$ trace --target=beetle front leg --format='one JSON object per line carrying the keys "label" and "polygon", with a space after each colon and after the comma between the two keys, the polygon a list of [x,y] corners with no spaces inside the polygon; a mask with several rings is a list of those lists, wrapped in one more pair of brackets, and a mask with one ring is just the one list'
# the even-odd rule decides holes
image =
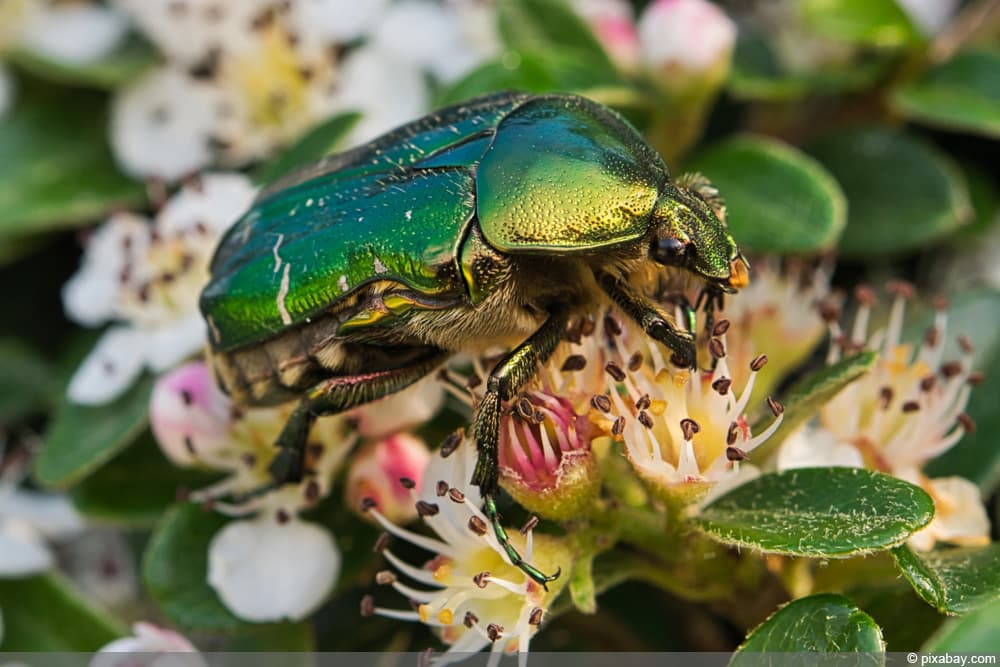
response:
{"label": "beetle front leg", "polygon": [[547,576],[525,561],[510,543],[506,531],[500,522],[495,500],[499,477],[499,432],[503,402],[511,399],[535,374],[539,366],[547,361],[563,337],[568,321],[568,313],[561,309],[551,313],[545,323],[530,337],[505,356],[494,368],[486,381],[486,392],[477,410],[474,432],[478,454],[472,483],[479,486],[484,501],[483,510],[493,529],[495,536],[511,563],[544,588],[547,583],[559,577],[561,570]]}
{"label": "beetle front leg", "polygon": [[691,368],[696,367],[696,356],[695,337],[692,333],[680,328],[655,305],[635,294],[627,283],[609,273],[599,272],[595,275],[601,287],[622,311],[641,326],[645,333],[655,340],[668,346],[674,353],[674,362],[680,366]]}

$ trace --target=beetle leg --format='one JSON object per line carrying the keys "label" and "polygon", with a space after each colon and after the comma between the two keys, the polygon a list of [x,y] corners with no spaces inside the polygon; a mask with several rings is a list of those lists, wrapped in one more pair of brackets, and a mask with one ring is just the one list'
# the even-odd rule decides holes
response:
{"label": "beetle leg", "polygon": [[684,367],[696,367],[696,351],[694,334],[681,328],[656,306],[634,293],[627,283],[609,273],[597,272],[596,276],[600,285],[622,311],[641,326],[650,337],[668,346],[674,353],[674,363]]}
{"label": "beetle leg", "polygon": [[499,466],[498,445],[502,402],[510,400],[536,373],[539,365],[547,361],[564,336],[568,321],[568,312],[561,309],[551,312],[548,318],[535,333],[505,356],[492,370],[486,384],[486,392],[477,410],[474,432],[478,454],[472,483],[479,486],[484,502],[483,510],[493,529],[495,536],[511,563],[544,588],[548,582],[558,578],[560,571],[548,576],[525,562],[515,548],[510,544],[508,536],[500,521],[495,502],[495,494],[498,486]]}
{"label": "beetle leg", "polygon": [[297,405],[275,442],[280,449],[269,465],[268,470],[276,485],[301,481],[304,473],[305,451],[308,435],[317,417],[336,414],[403,389],[430,373],[447,359],[449,353],[432,348],[428,353],[399,368],[362,374],[330,377],[311,388]]}

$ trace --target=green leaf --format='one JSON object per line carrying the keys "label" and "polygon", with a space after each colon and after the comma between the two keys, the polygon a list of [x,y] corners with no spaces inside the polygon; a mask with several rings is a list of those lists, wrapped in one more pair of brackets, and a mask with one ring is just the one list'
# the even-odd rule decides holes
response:
{"label": "green leaf", "polygon": [[34,475],[41,484],[51,487],[65,487],[85,477],[132,443],[145,428],[148,420],[148,405],[154,382],[153,376],[145,375],[120,397],[109,403],[97,406],[85,406],[72,403],[64,396],[51,421],[41,453],[34,461]]}
{"label": "green leaf", "polygon": [[922,648],[922,653],[963,653],[992,655],[997,651],[997,639],[1000,634],[1000,600],[996,600],[990,604],[969,613],[959,618],[946,621]]}
{"label": "green leaf", "polygon": [[103,522],[133,527],[152,527],[177,499],[179,491],[202,488],[217,479],[219,475],[179,467],[167,460],[151,435],[147,434],[74,487],[70,493],[76,508],[90,518]]}
{"label": "green leaf", "polygon": [[926,602],[942,613],[962,613],[978,608],[1000,596],[1000,544],[993,543],[985,547],[969,548],[941,549],[918,555],[905,544],[893,550],[893,554],[900,569],[916,591]]}
{"label": "green leaf", "polygon": [[806,253],[834,247],[846,220],[844,197],[836,181],[813,159],[788,145],[773,139],[748,135],[729,139],[710,147],[694,159],[687,169],[701,172],[716,185],[726,201],[729,228],[741,247],[760,252],[789,253]]}
{"label": "green leaf", "polygon": [[[249,627],[225,642],[224,650],[231,652],[283,652],[310,652],[315,650],[316,641],[312,624],[304,622],[283,622]],[[245,658],[240,660],[240,656],[225,656],[221,665],[246,665]],[[310,665],[315,663],[304,660],[287,659],[282,657],[282,665]]]}
{"label": "green leaf", "polygon": [[3,627],[1,650],[10,652],[47,651],[90,652],[123,635],[124,630],[119,621],[104,611],[92,605],[59,574],[49,573],[26,578],[8,579],[0,578],[0,605]]}
{"label": "green leaf", "polygon": [[896,546],[930,522],[934,513],[933,499],[918,487],[885,474],[853,468],[804,468],[764,475],[745,483],[712,502],[694,517],[695,526],[711,537],[726,544],[774,553],[815,557],[846,557]]}
{"label": "green leaf", "polygon": [[157,52],[147,43],[135,37],[131,37],[123,42],[115,51],[97,60],[84,63],[72,63],[53,59],[44,54],[22,48],[16,49],[4,55],[10,62],[32,75],[60,84],[78,85],[109,89],[117,88],[134,80],[158,62]]}
{"label": "green leaf", "polygon": [[0,343],[0,378],[4,378],[0,385],[0,424],[13,422],[47,406],[55,383],[54,371],[50,365],[43,357],[19,340],[12,338],[1,338]]}
{"label": "green leaf", "polygon": [[249,625],[232,614],[222,603],[207,581],[208,559],[208,547],[215,534],[227,523],[228,519],[194,504],[181,504],[169,510],[156,528],[144,555],[142,566],[142,577],[147,591],[169,618],[183,628],[211,631],[234,632],[245,630]]}
{"label": "green leaf", "polygon": [[889,578],[869,579],[845,590],[845,594],[864,610],[881,626],[887,651],[895,652],[919,650],[926,640],[941,624],[945,617],[926,604],[916,594],[911,586],[899,578]]}
{"label": "green leaf", "polygon": [[275,158],[261,166],[254,174],[254,181],[261,184],[271,183],[301,167],[316,161],[336,151],[345,137],[360,119],[362,115],[356,112],[346,112],[332,117],[316,126],[307,132],[292,145]]}
{"label": "green leaf", "polygon": [[997,434],[1000,430],[1000,368],[1000,332],[996,325],[1000,318],[1000,292],[993,290],[978,290],[962,293],[952,300],[949,310],[948,330],[954,334],[949,337],[945,358],[958,358],[958,352],[954,349],[957,333],[966,334],[976,347],[972,367],[984,373],[984,383],[973,387],[966,411],[977,424],[976,433],[966,433],[958,444],[928,465],[925,472],[933,478],[957,475],[974,481],[987,496],[1000,484],[1000,449],[997,445]]}
{"label": "green leaf", "polygon": [[788,603],[751,631],[730,662],[730,666],[760,664],[760,659],[751,654],[762,653],[824,652],[833,653],[862,653],[856,661],[843,662],[845,656],[831,656],[837,658],[835,663],[814,655],[809,657],[808,664],[838,664],[881,665],[884,648],[879,627],[874,620],[843,596],[825,593],[796,600]]}
{"label": "green leaf", "polygon": [[523,50],[506,54],[501,59],[483,64],[441,92],[436,101],[438,105],[450,104],[483,94],[503,90],[518,90],[533,93],[545,93],[559,91],[572,91],[581,93],[595,87],[616,84],[616,78],[572,54],[558,51],[544,52]]}
{"label": "green leaf", "polygon": [[802,0],[800,7],[802,17],[807,26],[822,36],[834,40],[885,47],[898,47],[923,41],[923,37],[895,0]]}
{"label": "green leaf", "polygon": [[94,94],[78,92],[72,94],[24,96],[0,125],[0,229],[0,238],[23,237],[47,230],[92,222],[113,208],[139,205],[144,199],[143,187],[122,175],[115,164],[106,140],[108,121],[105,98]]}
{"label": "green leaf", "polygon": [[872,84],[884,74],[892,63],[891,58],[879,53],[863,54],[851,63],[843,65],[826,65],[814,71],[786,71],[764,37],[741,26],[734,52],[732,65],[727,83],[728,91],[737,99],[776,101],[791,101],[812,94],[831,94],[863,88]]}
{"label": "green leaf", "polygon": [[961,173],[948,157],[930,145],[904,132],[880,127],[845,129],[829,134],[809,146],[809,152],[825,165],[841,185],[848,201],[848,222],[840,243],[840,251],[847,256],[877,256],[911,250],[953,233],[973,216],[968,191]]}
{"label": "green leaf", "polygon": [[520,52],[529,51],[548,54],[563,53],[587,61],[588,65],[607,74],[614,73],[615,69],[603,48],[585,21],[569,5],[565,0],[508,0],[498,4],[497,13],[498,26],[502,39],[509,50]]}
{"label": "green leaf", "polygon": [[[785,438],[793,433],[803,424],[815,416],[820,408],[847,386],[867,373],[874,365],[877,359],[877,353],[873,351],[864,351],[855,355],[846,357],[835,363],[824,367],[798,380],[782,397],[782,402],[785,407],[781,424],[777,431],[753,453],[755,458],[766,459],[771,452],[776,451]],[[756,422],[752,431],[758,433],[764,430],[773,418],[769,415]]]}
{"label": "green leaf", "polygon": [[579,557],[574,564],[569,583],[569,591],[574,606],[584,614],[594,614],[597,610],[596,593],[593,572],[594,558],[596,554],[593,550]]}
{"label": "green leaf", "polygon": [[913,120],[937,127],[981,134],[993,138],[1000,138],[1000,77],[996,76],[1000,68],[1000,50],[977,49],[960,52],[949,61],[931,68],[919,79],[896,90],[891,97],[894,106],[901,114]]}

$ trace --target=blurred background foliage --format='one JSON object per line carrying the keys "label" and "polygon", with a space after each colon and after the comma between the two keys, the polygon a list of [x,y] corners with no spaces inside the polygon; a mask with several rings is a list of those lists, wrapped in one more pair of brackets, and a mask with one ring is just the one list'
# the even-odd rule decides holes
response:
{"label": "blurred background foliage", "polygon": [[[617,109],[647,135],[676,173],[694,169],[709,176],[726,198],[733,235],[755,256],[838,256],[833,284],[842,289],[899,276],[952,299],[950,326],[974,339],[976,367],[986,374],[967,407],[979,429],[930,466],[935,475],[961,475],[980,485],[995,531],[1000,517],[1000,409],[1000,227],[997,207],[1000,124],[1000,15],[993,1],[945,2],[947,14],[934,20],[897,0],[719,1],[738,29],[733,52],[708,53],[707,61],[662,60],[627,52],[566,0],[503,0],[490,8],[500,41],[498,53],[455,77],[427,76],[428,109],[498,89],[579,93]],[[154,380],[148,375],[121,397],[97,408],[74,405],[64,397],[67,381],[96,338],[65,317],[59,292],[77,268],[88,229],[114,211],[156,209],[173,182],[140,178],[117,158],[108,136],[115,96],[164,62],[164,55],[134,26],[112,51],[85,63],[62,60],[25,43],[0,43],[9,104],[0,121],[0,428],[7,459],[33,455],[31,487],[68,491],[79,513],[122,538],[125,557],[105,564],[110,576],[141,579],[143,592],[109,615],[73,582],[73,567],[28,578],[0,579],[5,649],[91,650],[122,634],[123,618],[153,618],[177,625],[204,648],[349,650],[422,648],[435,642],[425,628],[357,617],[358,602],[375,568],[368,552],[376,532],[332,497],[313,511],[316,520],[334,527],[345,559],[337,591],[311,622],[248,624],[222,606],[205,579],[207,542],[223,520],[177,501],[177,489],[202,487],[212,475],[171,466],[149,440],[147,405]],[[901,577],[890,554],[832,564],[815,576],[830,579],[833,593],[796,601],[751,637],[751,644],[785,637],[782,624],[836,611],[863,629],[851,641],[877,648],[878,622],[892,650],[992,650],[981,626],[996,627],[997,601],[959,620],[948,620],[934,609],[954,611],[950,584],[988,591],[984,601],[1000,590],[1000,566],[992,550],[972,567],[991,581],[956,581],[921,591],[927,606]],[[554,621],[532,646],[539,650],[729,650],[782,599],[775,585],[764,599],[694,602],[633,580],[602,594],[596,616],[572,610]],[[347,102],[297,134],[237,164],[261,184],[352,142],[351,132],[368,112]],[[897,552],[903,570],[918,579],[923,562]],[[449,423],[426,427],[431,443],[455,426]],[[344,55],[365,42],[363,34],[342,46]],[[637,17],[649,3],[632,2]],[[388,92],[379,103],[399,104]]]}

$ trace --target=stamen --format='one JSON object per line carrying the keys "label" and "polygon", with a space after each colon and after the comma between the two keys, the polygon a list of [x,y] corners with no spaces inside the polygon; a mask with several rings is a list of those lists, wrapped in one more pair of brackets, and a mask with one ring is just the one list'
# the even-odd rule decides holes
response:
{"label": "stamen", "polygon": [[587,359],[583,355],[575,354],[566,358],[560,369],[563,372],[573,372],[582,370],[586,367]]}
{"label": "stamen", "polygon": [[711,355],[714,359],[723,359],[726,355],[726,351],[721,339],[713,338],[709,340],[708,348]]}
{"label": "stamen", "polygon": [[377,509],[372,508],[368,511],[386,531],[399,538],[409,542],[432,553],[436,553],[450,557],[454,559],[455,553],[449,545],[441,541],[418,534],[401,527],[387,520]]}
{"label": "stamen", "polygon": [[395,574],[388,570],[383,570],[376,573],[375,578],[375,583],[379,585],[388,585],[396,582],[397,578]]}
{"label": "stamen", "polygon": [[605,371],[617,382],[621,382],[625,380],[626,376],[625,372],[616,364],[610,361],[605,366]]}
{"label": "stamen", "polygon": [[611,409],[611,400],[605,394],[598,394],[593,396],[592,395],[590,402],[593,407],[603,413],[609,413]]}
{"label": "stamen", "polygon": [[680,421],[680,426],[686,441],[692,440],[694,435],[700,431],[700,425],[694,420],[689,418],[685,418]]}
{"label": "stamen", "polygon": [[448,483],[444,480],[439,480],[436,485],[436,494],[438,497],[442,497],[448,493],[450,487]]}
{"label": "stamen", "polygon": [[374,599],[372,595],[364,595],[360,604],[360,615],[363,617],[371,617],[375,612]]}
{"label": "stamen", "polygon": [[539,522],[539,517],[533,514],[524,524],[519,531],[521,535],[526,535],[532,531],[536,528]]}
{"label": "stamen", "polygon": [[761,354],[753,358],[750,363],[750,367],[751,371],[756,372],[760,371],[768,362],[768,358],[766,354]]}
{"label": "stamen", "polygon": [[447,436],[440,446],[440,455],[444,458],[449,457],[458,447],[464,439],[465,436],[464,429],[460,428],[448,436]]}
{"label": "stamen", "polygon": [[477,535],[482,536],[486,534],[487,530],[487,525],[485,521],[476,515],[470,517],[468,524],[469,529]]}
{"label": "stamen", "polygon": [[418,500],[415,505],[418,515],[422,518],[435,515],[439,513],[440,509],[437,504],[422,500]]}
{"label": "stamen", "polygon": [[727,319],[721,319],[714,324],[711,334],[714,337],[720,337],[728,331],[730,327],[730,321]]}

